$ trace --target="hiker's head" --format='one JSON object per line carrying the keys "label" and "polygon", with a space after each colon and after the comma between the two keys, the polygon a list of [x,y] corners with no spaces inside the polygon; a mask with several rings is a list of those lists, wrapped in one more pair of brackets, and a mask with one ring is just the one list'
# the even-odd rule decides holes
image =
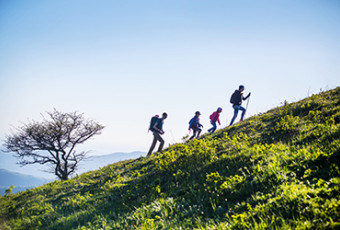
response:
{"label": "hiker's head", "polygon": [[162,119],[166,119],[168,115],[166,115],[168,114],[164,112],[162,115]]}
{"label": "hiker's head", "polygon": [[222,112],[222,108],[220,106],[217,110],[217,112],[220,112],[218,113]]}
{"label": "hiker's head", "polygon": [[197,116],[201,115],[199,111],[196,111],[195,114]]}
{"label": "hiker's head", "polygon": [[239,86],[239,91],[242,91],[240,92],[244,91],[245,87],[242,85]]}

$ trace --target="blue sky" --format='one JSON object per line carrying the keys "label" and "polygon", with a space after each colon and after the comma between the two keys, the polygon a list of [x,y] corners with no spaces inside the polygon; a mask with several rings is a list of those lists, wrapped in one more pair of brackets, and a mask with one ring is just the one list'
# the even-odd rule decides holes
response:
{"label": "blue sky", "polygon": [[106,126],[101,135],[85,143],[81,148],[91,150],[94,155],[125,151],[147,151],[152,140],[152,134],[146,132],[152,115],[166,111],[169,115],[164,126],[166,144],[180,142],[182,137],[188,134],[188,122],[197,110],[202,111],[201,122],[205,127],[204,132],[210,127],[208,117],[219,106],[223,108],[222,127],[229,123],[233,112],[229,100],[231,93],[241,84],[245,85],[247,92],[252,91],[247,116],[254,115],[280,105],[285,100],[292,102],[323,90],[334,88],[340,85],[340,2],[336,0],[266,1],[242,0],[238,1],[168,0],[161,1],[127,0],[100,0],[96,1],[78,0],[45,1],[41,0],[0,0],[0,141],[16,127],[30,120],[41,121],[41,113],[55,109],[66,112],[78,111]]}

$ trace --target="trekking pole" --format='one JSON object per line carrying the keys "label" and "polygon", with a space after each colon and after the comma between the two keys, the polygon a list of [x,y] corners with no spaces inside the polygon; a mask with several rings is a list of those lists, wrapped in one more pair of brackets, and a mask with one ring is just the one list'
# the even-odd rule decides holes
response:
{"label": "trekking pole", "polygon": [[245,115],[247,111],[250,98],[249,96],[247,100],[246,110]]}

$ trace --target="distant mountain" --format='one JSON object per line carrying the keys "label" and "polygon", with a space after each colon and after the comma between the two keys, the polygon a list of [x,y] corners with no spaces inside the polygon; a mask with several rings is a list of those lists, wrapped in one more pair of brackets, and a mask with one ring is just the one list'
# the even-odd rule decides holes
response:
{"label": "distant mountain", "polygon": [[12,185],[16,186],[13,190],[13,193],[26,190],[28,188],[30,188],[42,185],[50,181],[52,181],[45,178],[35,177],[36,176],[27,175],[15,172],[12,172],[4,169],[0,169],[0,194],[3,195],[6,189]]}
{"label": "distant mountain", "polygon": [[22,174],[51,179],[54,179],[55,177],[54,175],[47,172],[46,172],[49,168],[45,165],[41,165],[37,166],[36,164],[33,165],[21,166],[16,163],[17,162],[17,158],[12,153],[2,152],[0,149],[0,168],[3,169],[13,172],[21,173]]}

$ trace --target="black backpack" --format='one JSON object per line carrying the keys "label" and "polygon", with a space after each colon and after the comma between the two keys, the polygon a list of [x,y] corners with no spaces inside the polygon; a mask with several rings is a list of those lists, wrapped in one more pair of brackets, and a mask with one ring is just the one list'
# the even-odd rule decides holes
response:
{"label": "black backpack", "polygon": [[231,96],[230,101],[231,104],[237,104],[237,100],[236,102],[237,99],[236,98],[237,96],[235,91]]}
{"label": "black backpack", "polygon": [[159,119],[159,117],[155,116],[154,115],[151,119],[150,123],[149,130],[154,131],[154,129],[153,128],[156,123]]}

